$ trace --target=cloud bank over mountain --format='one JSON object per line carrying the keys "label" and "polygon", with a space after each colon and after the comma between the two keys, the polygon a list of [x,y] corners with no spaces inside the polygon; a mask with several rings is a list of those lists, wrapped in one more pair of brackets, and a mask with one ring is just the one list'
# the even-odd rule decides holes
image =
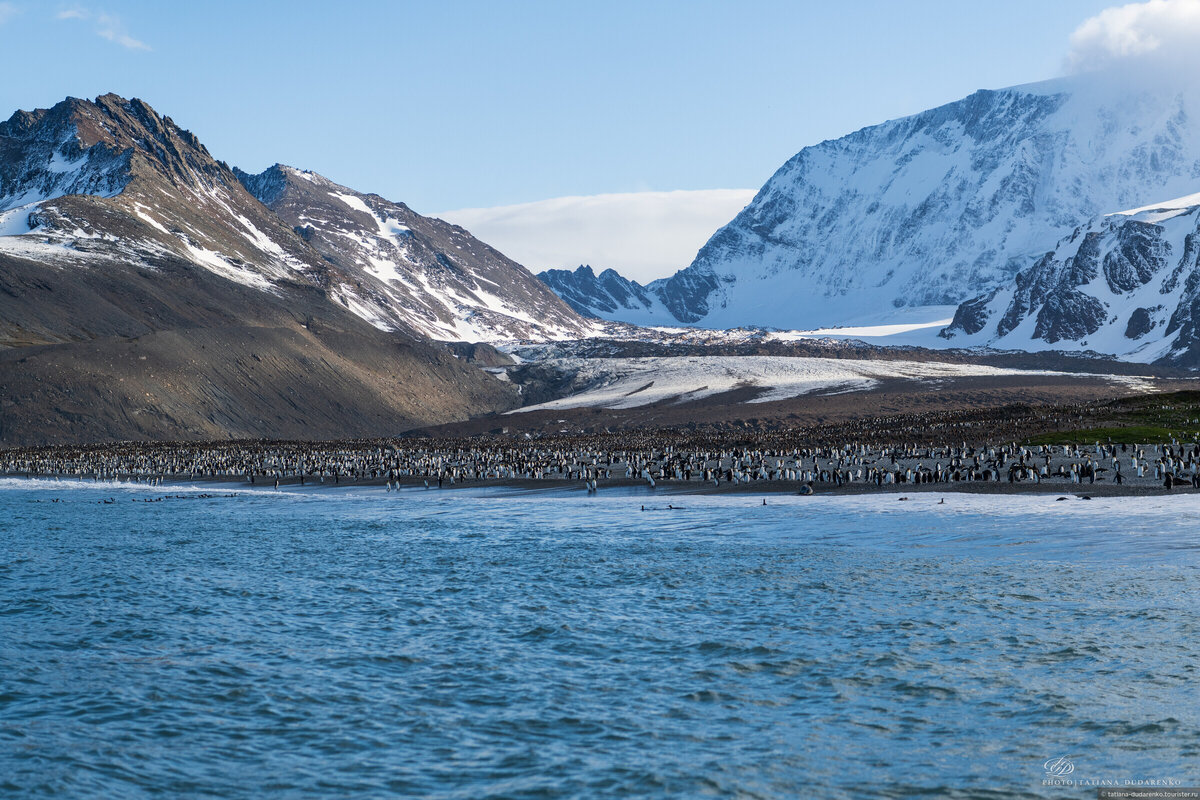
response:
{"label": "cloud bank over mountain", "polygon": [[533,271],[589,264],[601,268],[614,268],[623,275],[643,282],[671,274],[689,264],[714,231],[728,222],[754,198],[755,190],[750,189],[710,190],[628,193],[565,197],[516,205],[442,212],[434,215],[459,225]]}
{"label": "cloud bank over mountain", "polygon": [[1111,7],[1082,23],[1071,36],[1067,64],[1068,72],[1078,72],[1135,67],[1145,65],[1200,65],[1200,0],[1150,0],[1146,2]]}

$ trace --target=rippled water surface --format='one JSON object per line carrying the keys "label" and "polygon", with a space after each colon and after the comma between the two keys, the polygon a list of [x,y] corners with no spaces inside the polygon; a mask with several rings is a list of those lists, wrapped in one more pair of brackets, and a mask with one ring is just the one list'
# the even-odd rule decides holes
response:
{"label": "rippled water surface", "polygon": [[22,797],[627,797],[856,797],[929,795],[1062,797],[1062,788],[1043,785],[1047,759],[1068,757],[1076,780],[1174,780],[1200,785],[1200,570],[1200,498],[1077,500],[959,496],[838,498],[668,496],[343,489],[201,497],[234,489],[164,490],[0,481],[0,795]]}

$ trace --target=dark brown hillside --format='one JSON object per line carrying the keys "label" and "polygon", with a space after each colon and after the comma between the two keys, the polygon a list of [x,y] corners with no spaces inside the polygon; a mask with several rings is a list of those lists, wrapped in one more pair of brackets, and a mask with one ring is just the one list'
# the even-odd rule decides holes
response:
{"label": "dark brown hillside", "polygon": [[438,345],[375,329],[330,304],[317,290],[296,290],[282,296],[269,295],[174,263],[158,264],[158,271],[115,265],[108,270],[55,268],[0,257],[0,340],[9,347],[0,351],[0,445],[137,440],[183,440],[262,437],[331,438],[396,434],[418,425],[464,419],[485,410],[508,408],[517,404],[513,388],[460,360]]}
{"label": "dark brown hillside", "polygon": [[197,139],[140,101],[106,95],[93,102],[70,99],[48,110],[18,113],[0,125],[0,445],[161,439],[182,440],[258,437],[333,438],[395,434],[419,425],[449,422],[516,406],[516,390],[399,324],[383,331],[352,312],[339,289],[356,279],[339,271],[244,188],[226,165],[214,159]]}

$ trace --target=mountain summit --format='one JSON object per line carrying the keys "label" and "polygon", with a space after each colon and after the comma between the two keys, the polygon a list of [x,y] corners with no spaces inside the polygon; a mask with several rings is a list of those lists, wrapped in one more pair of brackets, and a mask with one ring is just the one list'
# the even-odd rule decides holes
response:
{"label": "mountain summit", "polygon": [[[53,260],[86,238],[95,257],[122,252],[137,243],[176,255],[227,279],[264,290],[278,283],[301,283],[325,290],[335,302],[379,328],[445,340],[539,339],[584,335],[589,326],[525,269],[455,226],[422,217],[405,206],[345,188],[315,174],[277,165],[255,177],[216,161],[196,138],[137,99],[128,101],[110,93],[92,102],[70,99],[48,110],[18,113],[0,127],[0,232],[17,238],[0,239],[0,250],[35,252]],[[19,235],[38,229],[39,242]]]}
{"label": "mountain summit", "polygon": [[[322,285],[328,282],[328,267],[294,232],[247,192],[227,165],[214,159],[196,137],[136,98],[130,101],[109,93],[92,102],[71,98],[46,111],[18,112],[0,126],[0,214],[0,252],[26,255],[48,261],[78,261],[85,252],[90,259],[128,259],[134,251],[175,256],[247,287],[266,288],[278,282]],[[36,229],[37,237],[21,236]]]}

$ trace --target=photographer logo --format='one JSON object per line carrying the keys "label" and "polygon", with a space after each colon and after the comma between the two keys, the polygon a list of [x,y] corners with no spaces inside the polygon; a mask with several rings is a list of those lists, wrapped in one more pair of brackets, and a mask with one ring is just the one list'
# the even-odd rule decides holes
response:
{"label": "photographer logo", "polygon": [[1062,778],[1073,773],[1075,768],[1073,762],[1066,756],[1061,756],[1046,761],[1043,766],[1048,777],[1058,778]]}

